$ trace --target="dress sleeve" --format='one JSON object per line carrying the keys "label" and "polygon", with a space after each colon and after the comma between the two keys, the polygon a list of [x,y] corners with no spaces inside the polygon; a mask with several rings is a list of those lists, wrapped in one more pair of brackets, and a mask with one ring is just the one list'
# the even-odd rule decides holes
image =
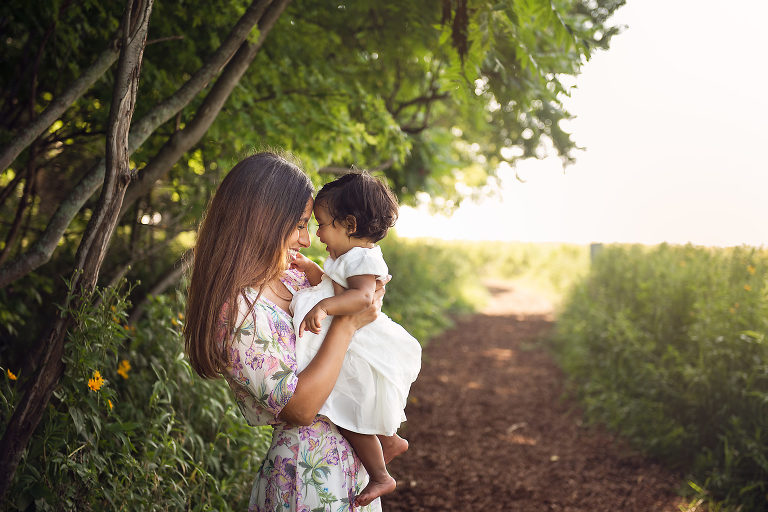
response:
{"label": "dress sleeve", "polygon": [[342,271],[345,277],[349,277],[359,275],[365,275],[369,274],[374,275],[378,278],[384,278],[388,273],[388,268],[383,258],[381,250],[378,246],[370,249],[355,247],[340,257],[344,262]]}
{"label": "dress sleeve", "polygon": [[252,424],[261,424],[272,423],[292,396],[296,388],[298,378],[296,372],[295,354],[290,349],[287,339],[289,335],[276,313],[261,303],[256,303],[251,306],[241,297],[238,317],[229,347],[229,377],[240,391],[235,390],[236,398],[244,415]]}
{"label": "dress sleeve", "polygon": [[312,286],[305,274],[297,269],[287,269],[280,278],[283,283],[295,291],[298,291],[302,289],[311,287]]}

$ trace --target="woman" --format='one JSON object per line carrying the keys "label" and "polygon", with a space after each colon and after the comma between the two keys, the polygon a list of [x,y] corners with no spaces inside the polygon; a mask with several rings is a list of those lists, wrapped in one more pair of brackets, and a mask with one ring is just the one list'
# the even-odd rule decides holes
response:
{"label": "woman", "polygon": [[295,338],[289,306],[293,292],[310,285],[303,273],[288,268],[300,248],[309,246],[308,224],[313,206],[311,181],[298,167],[274,153],[259,153],[238,163],[222,182],[212,200],[198,233],[184,332],[186,349],[194,369],[204,378],[224,376],[234,393],[242,414],[251,425],[271,425],[274,429],[272,443],[253,487],[249,510],[308,512],[312,510],[380,512],[379,499],[362,508],[354,507],[355,496],[364,488],[368,477],[355,454],[334,424],[317,413],[335,384],[353,332],[377,318],[384,290],[382,285],[376,292],[376,305],[357,315],[335,317],[320,350],[300,375],[296,373]]}

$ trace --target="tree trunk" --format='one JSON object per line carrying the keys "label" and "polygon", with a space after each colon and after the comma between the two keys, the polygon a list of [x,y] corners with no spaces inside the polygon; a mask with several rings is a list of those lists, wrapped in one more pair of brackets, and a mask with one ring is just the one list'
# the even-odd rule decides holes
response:
{"label": "tree trunk", "polygon": [[[129,155],[144,143],[154,131],[189,104],[227,64],[255,26],[260,22],[273,0],[254,0],[230,32],[224,42],[196,73],[171,96],[164,100],[146,115],[135,123],[131,130],[129,141]],[[105,163],[103,157],[81,180],[60,204],[50,220],[43,234],[31,245],[29,249],[0,267],[0,288],[20,278],[44,264],[50,259],[66,229],[88,199],[96,192],[103,182]],[[272,25],[267,28],[259,27],[261,31],[259,38],[261,42]]]}
{"label": "tree trunk", "polygon": [[116,223],[125,191],[131,179],[129,164],[128,135],[135,104],[140,70],[153,0],[129,0],[121,26],[123,42],[116,74],[106,140],[106,173],[100,198],[79,245],[70,290],[63,307],[53,326],[42,341],[44,347],[37,371],[24,386],[24,392],[8,424],[0,444],[0,498],[4,501],[20,459],[48,404],[64,368],[62,358],[68,331],[74,324],[73,312],[90,300],[107,247]]}

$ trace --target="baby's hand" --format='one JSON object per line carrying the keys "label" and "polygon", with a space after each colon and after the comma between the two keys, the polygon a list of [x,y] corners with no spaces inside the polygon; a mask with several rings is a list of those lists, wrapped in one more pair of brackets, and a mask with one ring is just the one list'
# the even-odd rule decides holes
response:
{"label": "baby's hand", "polygon": [[322,280],[323,272],[322,268],[310,259],[298,252],[293,252],[292,254],[293,258],[290,264],[290,268],[297,269],[305,274],[311,285],[315,286]]}
{"label": "baby's hand", "polygon": [[314,262],[299,252],[297,251],[290,254],[294,257],[293,258],[290,264],[290,268],[297,269],[305,273],[310,266],[314,265]]}
{"label": "baby's hand", "polygon": [[319,334],[321,329],[321,323],[328,315],[324,308],[319,303],[306,314],[299,327],[299,338],[305,330],[307,330],[315,334]]}

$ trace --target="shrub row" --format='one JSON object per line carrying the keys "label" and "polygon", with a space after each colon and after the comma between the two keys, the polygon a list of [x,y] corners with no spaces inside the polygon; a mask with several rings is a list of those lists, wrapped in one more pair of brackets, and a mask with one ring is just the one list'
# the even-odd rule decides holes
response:
{"label": "shrub row", "polygon": [[559,320],[554,350],[583,402],[587,417],[622,433],[644,451],[664,459],[692,476],[694,488],[702,488],[716,500],[722,500],[726,506],[741,505],[741,511],[768,510],[768,252],[751,248],[716,249],[662,245],[654,248],[613,246],[605,248],[594,260],[589,275],[571,291]]}

